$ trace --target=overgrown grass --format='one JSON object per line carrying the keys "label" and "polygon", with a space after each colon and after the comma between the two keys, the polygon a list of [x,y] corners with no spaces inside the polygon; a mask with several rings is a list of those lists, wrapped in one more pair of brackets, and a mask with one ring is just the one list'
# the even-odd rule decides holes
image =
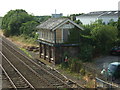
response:
{"label": "overgrown grass", "polygon": [[29,57],[32,58],[32,56],[27,52],[29,51],[25,51],[27,50],[23,48],[19,48]]}
{"label": "overgrown grass", "polygon": [[37,45],[37,42],[35,38],[29,37],[22,35],[18,36],[10,36],[10,37],[13,41],[17,41],[23,43],[27,45],[33,45],[33,46]]}
{"label": "overgrown grass", "polygon": [[72,76],[73,77],[78,79],[78,80],[83,78],[83,76],[78,73],[72,72],[71,73],[70,69],[66,68],[62,68],[61,65],[56,66],[57,68],[55,69],[62,69],[62,74],[66,75],[67,74]]}
{"label": "overgrown grass", "polygon": [[68,63],[64,62],[62,64],[61,63],[59,67],[62,69],[63,69],[64,73],[63,71],[63,74],[68,74],[72,76],[78,80],[82,80],[86,81],[85,87],[90,88],[94,88],[95,84],[94,86],[95,82],[94,84],[94,78],[92,74],[92,73],[85,69],[84,65],[82,64],[84,63],[79,60],[75,59],[71,58],[73,59],[69,59]]}

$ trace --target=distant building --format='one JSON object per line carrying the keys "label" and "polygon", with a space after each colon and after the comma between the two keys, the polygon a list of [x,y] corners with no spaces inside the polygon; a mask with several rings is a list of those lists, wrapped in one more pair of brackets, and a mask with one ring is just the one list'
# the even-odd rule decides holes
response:
{"label": "distant building", "polygon": [[52,14],[52,18],[59,18],[63,16],[63,14],[61,13],[59,14]]}
{"label": "distant building", "polygon": [[[66,52],[68,52],[70,56],[76,56],[78,53],[79,49],[79,45],[75,43],[69,44],[64,42],[68,41],[68,38],[70,34],[70,30],[76,28],[78,29],[73,32],[77,32],[79,35],[79,33],[83,28],[78,25],[69,19],[67,18],[51,18],[37,26],[39,37],[38,35],[38,40],[40,48],[40,58],[44,58],[42,59],[47,60],[52,63],[56,64],[61,63],[64,58],[65,51]],[[72,41],[74,42],[74,40]]]}
{"label": "distant building", "polygon": [[118,11],[95,11],[97,12],[92,12],[78,16],[76,16],[76,20],[80,20],[83,24],[84,25],[86,25],[94,22],[99,19],[102,19],[105,24],[107,24],[112,18],[113,21],[117,21],[118,19]]}

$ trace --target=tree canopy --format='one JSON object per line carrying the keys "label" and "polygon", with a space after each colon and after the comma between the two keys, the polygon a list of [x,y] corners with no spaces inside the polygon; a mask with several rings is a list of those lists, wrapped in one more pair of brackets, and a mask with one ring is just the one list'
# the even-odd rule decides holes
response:
{"label": "tree canopy", "polygon": [[2,24],[1,26],[4,32],[5,37],[6,36],[13,35],[19,35],[20,33],[20,28],[23,22],[24,23],[28,21],[32,21],[34,19],[33,16],[29,15],[26,11],[21,9],[16,9],[18,10],[11,10],[3,17]]}
{"label": "tree canopy", "polygon": [[[95,21],[96,22],[89,24],[91,25],[83,25],[84,27],[84,29],[82,33],[81,34],[81,54],[82,56],[80,57],[86,58],[84,53],[88,54],[87,57],[90,56],[88,59],[89,61],[92,53],[93,56],[96,56],[96,54],[108,54],[110,50],[113,46],[116,46],[116,42],[118,39],[118,32],[117,25],[111,20],[108,24],[107,26],[106,24],[101,21],[103,20],[99,20]],[[85,52],[83,49],[84,49],[89,50]],[[86,48],[87,46],[87,49]],[[87,52],[89,53],[86,53]]]}
{"label": "tree canopy", "polygon": [[20,28],[20,34],[22,34],[30,37],[34,37],[36,32],[36,26],[39,24],[37,22],[33,21],[29,21],[25,23],[22,23],[21,27]]}

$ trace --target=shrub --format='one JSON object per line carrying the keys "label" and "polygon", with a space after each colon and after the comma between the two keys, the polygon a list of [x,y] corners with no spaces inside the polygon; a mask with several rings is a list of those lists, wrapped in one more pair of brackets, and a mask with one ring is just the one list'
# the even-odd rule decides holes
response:
{"label": "shrub", "polygon": [[10,30],[3,30],[3,35],[7,37],[11,36],[10,35]]}
{"label": "shrub", "polygon": [[74,72],[79,73],[81,68],[82,68],[82,62],[80,60],[72,58],[69,58],[68,62],[62,62],[61,64],[61,68],[64,69],[68,69],[72,72]]}
{"label": "shrub", "polygon": [[93,56],[93,46],[89,45],[81,45],[80,52],[80,58],[84,61],[91,61],[91,60]]}
{"label": "shrub", "polygon": [[84,76],[86,72],[85,73],[85,69],[81,68],[80,70],[80,74]]}
{"label": "shrub", "polygon": [[118,35],[118,31],[116,27],[108,25],[100,25],[98,26],[97,26],[91,30],[91,37],[92,35],[94,42],[95,47],[96,45],[97,50],[99,50],[102,55],[103,53],[103,55],[108,53],[112,46],[113,46],[113,42],[114,44],[116,40]]}

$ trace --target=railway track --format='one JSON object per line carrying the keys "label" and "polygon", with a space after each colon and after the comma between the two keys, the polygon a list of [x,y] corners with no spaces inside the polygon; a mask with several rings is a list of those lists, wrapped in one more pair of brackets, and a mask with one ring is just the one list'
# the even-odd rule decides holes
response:
{"label": "railway track", "polygon": [[35,63],[39,65],[39,67],[40,67],[51,73],[54,77],[55,76],[65,82],[66,81],[68,80],[65,76],[61,74],[56,70],[52,68],[48,67],[41,62],[40,63],[40,59],[39,61],[37,60],[33,60],[25,55],[25,53],[19,49],[16,45],[12,43],[8,40],[3,37],[1,38],[7,43],[9,43],[10,47],[11,45],[14,50],[15,50],[21,55],[25,58],[28,59],[33,63]]}
{"label": "railway track", "polygon": [[3,89],[7,88],[11,89],[14,88],[11,83],[7,77],[2,70],[2,73],[0,77],[0,79],[2,83],[1,85],[2,85],[0,90]]}
{"label": "railway track", "polygon": [[[8,75],[4,68],[0,65],[0,68],[2,72],[1,76],[2,74],[1,78],[2,82],[2,88],[17,88],[11,79]],[[5,81],[6,83],[4,83],[4,79]],[[7,83],[7,85],[5,84]]]}
{"label": "railway track", "polygon": [[[30,61],[27,57],[23,57],[25,56],[19,54],[18,51],[17,51],[8,45],[6,44],[8,43],[2,42],[4,46],[2,47],[3,49],[4,56],[5,54],[9,60],[12,61],[10,62],[15,64],[13,65],[18,65],[18,61],[20,65],[20,63],[23,65],[25,65],[25,67],[29,68],[29,70],[31,70],[35,74],[40,77],[42,77],[40,78],[44,80],[40,83],[45,84],[41,86],[47,85],[47,87],[50,85],[56,88],[62,87],[63,89],[63,87],[66,88],[71,87],[68,85],[60,79],[56,77],[44,69],[34,62]],[[19,68],[20,71],[20,66],[15,66],[15,67]],[[46,82],[46,84],[44,83],[42,82]],[[26,78],[29,76],[24,77]],[[9,55],[6,54],[10,53],[9,54]],[[22,66],[23,69],[24,66]],[[48,86],[47,84],[48,82]]]}
{"label": "railway track", "polygon": [[41,60],[35,60],[35,62],[41,66],[41,67],[45,69],[51,73],[55,76],[62,80],[62,81],[67,82],[68,85],[74,88],[85,88],[75,82],[73,82],[73,81],[69,79],[58,71],[53,68],[50,67],[46,65],[42,62],[39,61]]}
{"label": "railway track", "polygon": [[26,64],[23,62],[17,57],[6,48],[3,46],[3,53],[6,57],[7,58],[8,58],[10,62],[14,65],[14,68],[15,66],[18,71],[19,69],[19,72],[25,77],[23,78],[27,78],[25,79],[29,81],[27,82],[30,82],[33,87],[38,88],[48,88],[46,87],[50,88],[51,87],[52,89],[53,86],[48,83],[48,82],[43,79],[45,78],[43,78],[39,75],[32,69]]}
{"label": "railway track", "polygon": [[1,67],[3,72],[4,72],[7,78],[8,78],[11,83],[11,84],[13,87],[14,88],[17,90],[18,89],[23,89],[21,88],[29,90],[36,90],[34,88],[23,76],[12,64],[1,52],[2,56],[2,66],[0,66]]}
{"label": "railway track", "polygon": [[17,47],[15,47],[17,46],[11,43],[11,42],[7,40],[3,37],[3,40],[7,42],[5,43],[9,43],[10,47],[11,45],[14,50],[12,51],[17,51],[17,53],[18,53],[24,57],[24,58],[29,59],[30,62],[38,64],[39,66],[40,67],[46,70],[47,71],[48,71],[52,74],[58,78],[58,76],[60,80],[61,79],[63,81],[67,81],[68,79],[63,75],[59,73],[59,72],[52,68],[48,67],[41,62],[40,63],[40,59],[39,61],[37,60],[33,60],[25,55],[26,54]]}
{"label": "railway track", "polygon": [[11,88],[9,89],[14,88],[10,81],[2,69],[1,68],[2,74],[0,76],[0,82],[2,83],[0,88],[2,88],[0,90],[6,88]]}
{"label": "railway track", "polygon": [[0,90],[6,88],[11,88],[9,89],[15,88],[13,84],[12,86],[12,84],[6,73],[3,69],[3,67],[2,69],[0,64],[0,82],[1,86],[0,84]]}
{"label": "railway track", "polygon": [[[77,88],[84,88],[80,86],[73,82],[72,82],[65,77],[55,70],[47,67],[39,62],[39,64],[35,62],[31,59],[25,55],[23,55],[22,51],[14,45],[9,41],[7,41],[4,37],[2,42],[5,47],[7,47],[7,48],[10,52],[11,53],[17,57],[18,57],[20,61],[29,66],[30,69],[31,67],[32,71],[33,71],[45,79],[43,80],[45,81],[51,85],[58,88],[60,87],[65,88],[69,88],[67,87],[72,88],[70,87]],[[70,81],[71,82],[66,82],[66,81]],[[3,50],[4,52],[4,47]],[[9,56],[8,58],[10,58]]]}

